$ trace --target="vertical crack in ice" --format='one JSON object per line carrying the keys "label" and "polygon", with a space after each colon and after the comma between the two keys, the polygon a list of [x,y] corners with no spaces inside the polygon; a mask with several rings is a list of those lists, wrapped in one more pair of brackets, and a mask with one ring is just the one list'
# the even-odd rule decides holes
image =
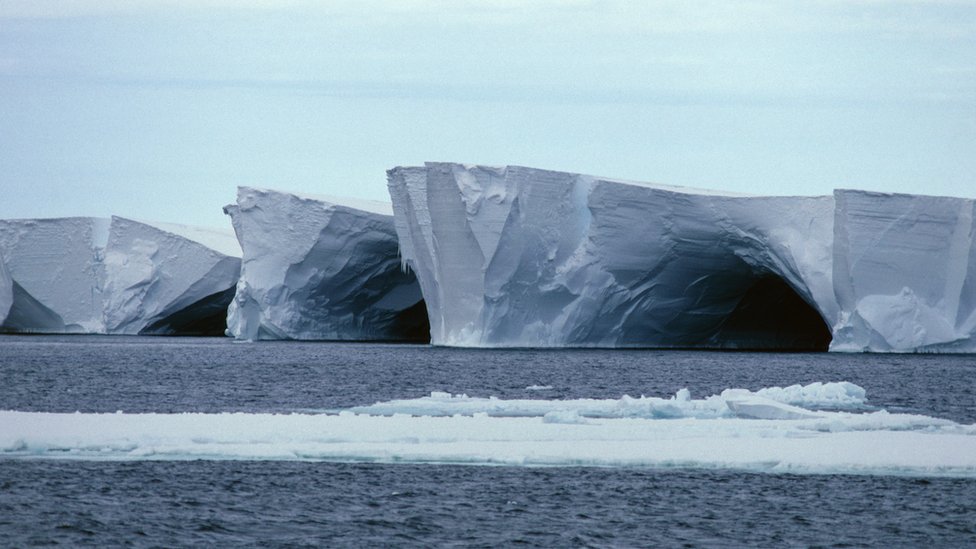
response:
{"label": "vertical crack in ice", "polygon": [[[390,191],[398,215],[413,215],[402,196],[425,201],[432,213],[432,251],[414,265],[425,291],[431,286],[438,298],[427,302],[435,326],[433,341],[440,344],[492,346],[726,346],[751,345],[821,347],[829,340],[832,350],[915,350],[935,345],[960,350],[972,330],[960,334],[961,325],[976,324],[970,288],[976,286],[972,272],[973,242],[972,201],[842,190],[824,197],[748,197],[602,179],[521,167],[508,167],[505,193],[487,191],[498,183],[478,166],[427,163],[427,186],[422,190],[400,180],[406,190]],[[489,195],[511,206],[506,216],[488,216]],[[481,250],[488,267],[481,272],[470,248]],[[928,275],[919,269],[919,257],[937,269]]]}
{"label": "vertical crack in ice", "polygon": [[[139,333],[160,310],[165,308],[191,285],[198,284],[201,294],[191,297],[193,301],[211,293],[233,287],[237,279],[240,260],[220,254],[209,248],[166,230],[118,217],[106,218],[68,218],[0,221],[0,241],[11,277],[19,289],[15,302],[16,310],[2,323],[5,330],[51,333]],[[213,265],[225,259],[229,262],[221,278],[207,278],[213,286],[200,285],[197,277],[206,275]]]}
{"label": "vertical crack in ice", "polygon": [[951,320],[953,327],[957,327],[960,314],[960,302],[964,285],[969,267],[969,249],[972,243],[973,225],[973,201],[962,201],[957,205],[956,222],[952,231],[947,251],[946,283],[943,292],[944,300],[943,309],[947,318]]}

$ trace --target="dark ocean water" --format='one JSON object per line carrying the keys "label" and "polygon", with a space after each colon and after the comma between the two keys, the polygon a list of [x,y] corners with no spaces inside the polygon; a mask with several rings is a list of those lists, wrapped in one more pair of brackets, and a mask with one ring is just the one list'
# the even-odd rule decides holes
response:
{"label": "dark ocean water", "polygon": [[[976,480],[836,475],[774,475],[727,471],[560,468],[221,461],[116,462],[0,459],[0,547],[60,544],[70,546],[501,546],[897,546],[976,547]],[[508,398],[617,398],[623,395],[667,396],[686,386],[698,398],[735,386],[750,389],[825,381],[850,381],[866,388],[870,405],[891,411],[918,413],[969,423],[976,423],[976,357],[933,355],[858,355],[637,351],[461,350],[398,345],[277,342],[242,344],[223,339],[112,337],[0,337],[0,409],[51,412],[147,412],[220,411],[283,412],[345,407],[442,391]],[[554,387],[542,394],[525,389],[534,384]]]}

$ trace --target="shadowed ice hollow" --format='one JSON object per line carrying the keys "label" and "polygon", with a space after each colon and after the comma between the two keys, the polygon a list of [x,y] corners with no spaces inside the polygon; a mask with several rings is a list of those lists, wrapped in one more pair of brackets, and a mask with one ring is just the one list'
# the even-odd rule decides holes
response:
{"label": "shadowed ice hollow", "polygon": [[403,261],[417,274],[428,310],[433,344],[478,347],[667,347],[813,350],[970,352],[976,350],[976,255],[972,200],[840,190],[829,196],[807,197],[745,196],[512,166],[494,167],[430,162],[422,167],[398,167],[387,172]]}

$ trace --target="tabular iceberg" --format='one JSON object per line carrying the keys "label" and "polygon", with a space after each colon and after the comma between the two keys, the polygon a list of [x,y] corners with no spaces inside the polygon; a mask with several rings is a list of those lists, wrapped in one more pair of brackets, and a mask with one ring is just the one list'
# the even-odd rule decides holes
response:
{"label": "tabular iceberg", "polygon": [[387,173],[404,262],[417,273],[428,308],[433,344],[462,346],[761,348],[860,351],[975,350],[976,271],[971,200],[840,191],[822,197],[758,197],[631,182],[513,166],[501,168],[430,162],[422,167],[397,167]]}
{"label": "tabular iceberg", "polygon": [[229,308],[227,334],[240,339],[371,340],[427,340],[429,331],[420,289],[415,277],[401,266],[390,204],[377,202],[336,199],[241,187],[238,191],[237,204],[225,207],[225,213],[230,215],[243,252],[242,270],[235,297]]}
{"label": "tabular iceberg", "polygon": [[119,217],[105,218],[78,217],[74,218],[12,220],[0,221],[0,261],[6,264],[10,280],[11,305],[5,315],[0,316],[0,331],[46,333],[160,334],[210,334],[222,332],[226,313],[240,269],[239,249],[231,233],[169,224],[145,223]]}

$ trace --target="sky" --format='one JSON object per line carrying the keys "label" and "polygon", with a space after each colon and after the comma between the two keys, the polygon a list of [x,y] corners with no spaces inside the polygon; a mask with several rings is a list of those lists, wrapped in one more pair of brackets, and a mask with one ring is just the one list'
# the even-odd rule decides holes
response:
{"label": "sky", "polygon": [[620,1],[304,0],[1,0],[0,5],[0,218],[115,215],[168,222],[230,227],[220,207],[234,201],[238,185],[388,201],[386,169],[435,161],[528,166],[619,178],[755,194],[820,195],[837,188],[976,197],[976,2],[956,0],[812,0],[801,2],[706,0]]}

